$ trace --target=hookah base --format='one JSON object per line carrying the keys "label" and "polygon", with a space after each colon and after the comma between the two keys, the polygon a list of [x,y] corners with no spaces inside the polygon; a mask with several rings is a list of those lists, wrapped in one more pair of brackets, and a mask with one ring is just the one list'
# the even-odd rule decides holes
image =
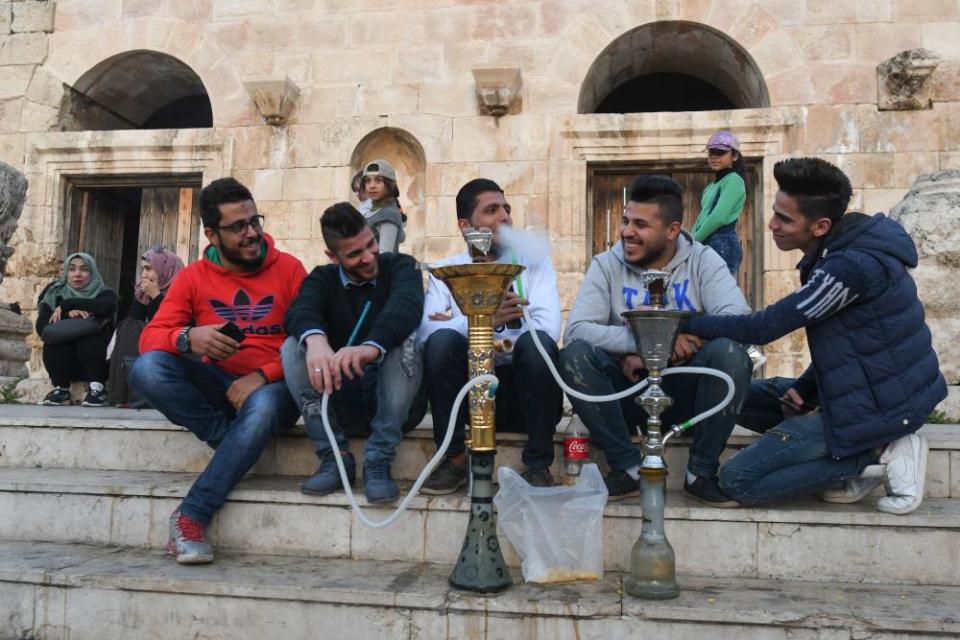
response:
{"label": "hookah base", "polygon": [[452,586],[463,590],[486,593],[503,591],[512,585],[513,581],[502,555],[497,535],[496,519],[494,510],[492,476],[494,466],[495,452],[471,452],[471,472],[473,476],[473,490],[468,528],[463,546],[449,581]]}
{"label": "hookah base", "polygon": [[624,585],[625,591],[631,596],[642,599],[659,600],[665,600],[678,597],[680,590],[679,585],[674,581],[640,580],[629,575],[625,580]]}

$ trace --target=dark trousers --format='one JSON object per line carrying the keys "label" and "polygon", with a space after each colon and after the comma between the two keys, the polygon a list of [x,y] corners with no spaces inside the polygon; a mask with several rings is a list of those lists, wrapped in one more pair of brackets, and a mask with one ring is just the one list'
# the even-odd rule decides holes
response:
{"label": "dark trousers", "polygon": [[[499,379],[495,410],[497,431],[525,433],[529,436],[522,454],[523,464],[530,468],[546,468],[552,464],[554,457],[553,435],[562,413],[562,393],[549,371],[528,332],[522,335],[515,344],[511,363],[495,367],[495,374]],[[424,379],[428,389],[433,421],[434,437],[438,447],[442,443],[457,393],[467,381],[467,338],[458,332],[450,329],[440,329],[428,338],[424,348]],[[457,455],[465,450],[465,428],[468,418],[468,403],[466,399],[461,405],[448,455]],[[558,345],[542,330],[537,335],[555,364],[558,356]]]}
{"label": "dark trousers", "polygon": [[108,364],[105,358],[108,338],[100,332],[70,342],[54,345],[43,344],[42,353],[43,363],[55,387],[68,388],[71,381],[78,380],[103,383],[107,380]]}
{"label": "dark trousers", "polygon": [[[727,339],[716,339],[708,342],[685,365],[718,369],[730,375],[736,385],[732,401],[725,409],[693,427],[693,437],[687,469],[693,474],[708,477],[716,475],[720,456],[735,425],[736,417],[745,398],[751,374],[752,364],[743,347],[737,342]],[[613,470],[625,470],[641,463],[641,451],[630,441],[637,425],[646,426],[647,413],[635,401],[635,397],[629,397],[618,402],[588,402],[571,398],[574,409],[587,427],[594,442],[605,451],[608,463]],[[619,362],[606,352],[581,340],[576,340],[564,348],[560,356],[560,373],[571,387],[592,395],[605,395],[626,389],[633,384],[623,374]],[[664,378],[662,388],[673,400],[673,404],[661,417],[665,426],[682,422],[718,404],[726,394],[726,384],[714,376],[678,374]]]}

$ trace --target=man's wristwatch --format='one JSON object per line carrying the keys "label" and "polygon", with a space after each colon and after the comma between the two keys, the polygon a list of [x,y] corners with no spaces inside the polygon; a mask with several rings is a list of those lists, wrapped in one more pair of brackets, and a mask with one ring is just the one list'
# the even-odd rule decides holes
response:
{"label": "man's wristwatch", "polygon": [[189,331],[193,328],[190,326],[185,326],[178,334],[176,340],[176,345],[179,352],[183,354],[188,354],[192,352],[190,339],[189,336]]}

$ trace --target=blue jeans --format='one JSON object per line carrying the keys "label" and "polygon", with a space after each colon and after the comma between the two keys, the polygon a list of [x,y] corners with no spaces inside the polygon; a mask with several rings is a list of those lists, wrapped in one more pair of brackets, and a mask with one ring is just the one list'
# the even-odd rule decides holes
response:
{"label": "blue jeans", "polygon": [[161,351],[150,351],[138,357],[130,373],[130,383],[136,391],[173,423],[185,427],[216,450],[213,457],[189,490],[180,507],[182,513],[205,525],[209,524],[234,487],[256,462],[271,438],[291,427],[297,421],[298,411],[284,383],[280,381],[264,385],[251,393],[239,410],[235,411],[225,393],[236,377],[211,364]]}
{"label": "blue jeans", "polygon": [[[392,462],[405,429],[415,427],[422,419],[425,409],[417,400],[422,376],[422,359],[413,340],[409,339],[404,344],[389,351],[380,363],[370,363],[363,368],[364,375],[350,380],[344,377],[341,389],[333,393],[329,402],[329,419],[340,451],[348,451],[348,437],[368,437],[364,450],[364,465]],[[305,363],[305,344],[301,349],[296,338],[288,337],[281,350],[286,381],[292,395],[302,411],[309,436],[313,440],[318,457],[322,457],[332,449],[323,426],[321,415],[322,395],[311,386]]]}
{"label": "blue jeans", "polygon": [[[562,393],[537,350],[530,333],[526,332],[517,340],[512,353],[512,362],[495,367],[495,374],[499,379],[495,405],[495,419],[498,431],[526,433],[529,437],[522,453],[523,464],[529,468],[548,468],[554,460],[553,435],[562,414]],[[442,443],[450,417],[456,395],[467,380],[467,338],[455,330],[441,329],[430,335],[424,347],[425,380],[430,399],[435,441],[438,447]],[[447,456],[453,456],[465,451],[465,427],[468,416],[468,403],[466,399],[461,405]],[[546,350],[556,364],[558,348],[554,340],[542,330],[537,334]]]}
{"label": "blue jeans", "polygon": [[[825,427],[822,412],[785,418],[776,399],[793,386],[795,380],[787,377],[753,381],[741,417],[741,425],[764,434],[760,440],[741,451],[723,466],[720,472],[720,487],[731,497],[744,505],[755,505],[819,492],[849,478],[856,477],[866,466],[877,463],[878,457],[870,451],[839,459],[830,456],[824,431]],[[813,398],[803,398],[809,403],[815,403]]]}
{"label": "blue jeans", "polygon": [[716,230],[715,232],[705,239],[704,244],[710,247],[722,258],[735,278],[742,260],[742,251],[741,244],[736,232],[736,223],[731,223]]}
{"label": "blue jeans", "polygon": [[[732,401],[724,410],[693,427],[693,437],[687,468],[696,476],[713,477],[719,466],[719,458],[735,425],[736,417],[744,400],[751,373],[752,364],[743,347],[737,342],[727,339],[715,339],[706,343],[685,366],[710,367],[727,373],[734,380],[735,392]],[[616,402],[588,402],[571,398],[574,409],[589,431],[594,442],[605,451],[609,466],[615,470],[626,470],[641,463],[641,453],[631,440],[635,425],[646,426],[647,413],[635,401],[635,397],[629,397]],[[603,395],[621,391],[633,385],[623,374],[619,361],[605,351],[583,341],[575,340],[560,353],[560,373],[571,387],[590,395]],[[662,388],[673,400],[673,405],[661,416],[665,425],[679,423],[718,404],[726,394],[726,384],[712,376],[678,374],[664,378]]]}

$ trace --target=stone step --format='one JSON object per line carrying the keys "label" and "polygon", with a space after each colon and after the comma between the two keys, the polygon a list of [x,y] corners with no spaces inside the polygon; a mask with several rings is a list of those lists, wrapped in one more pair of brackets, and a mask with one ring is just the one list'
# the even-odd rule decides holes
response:
{"label": "stone step", "polygon": [[[856,505],[830,505],[808,499],[772,508],[718,509],[701,505],[681,492],[670,491],[667,498],[666,529],[677,554],[679,571],[691,575],[888,583],[960,585],[960,499],[927,499],[913,515],[897,516],[876,512],[873,498]],[[453,563],[460,550],[466,528],[469,499],[464,495],[414,498],[409,511],[387,530],[368,529],[352,516],[344,493],[319,498],[300,494],[297,479],[281,477],[250,478],[240,484],[208,531],[217,548],[251,553],[391,561]],[[168,519],[195,477],[190,473],[4,468],[0,470],[0,514],[0,539],[155,547],[166,544]],[[604,521],[604,567],[609,570],[625,570],[642,524],[639,498],[607,504]],[[504,536],[500,537],[508,564],[519,566],[519,557]],[[381,507],[367,510],[375,518],[384,518],[390,511]]]}
{"label": "stone step", "polygon": [[[212,451],[186,430],[169,422],[158,412],[114,408],[44,407],[25,405],[0,405],[0,466],[77,468],[115,470],[201,472],[209,460]],[[931,448],[924,493],[929,497],[960,497],[960,425],[926,425],[921,431],[929,440]],[[264,475],[308,476],[316,469],[317,459],[301,424],[289,433],[273,440],[252,472]],[[429,414],[421,426],[405,436],[398,450],[392,473],[397,479],[414,480],[435,451],[432,435],[432,422]],[[520,469],[521,451],[527,436],[502,432],[498,437],[498,464]],[[667,447],[667,461],[674,470],[682,470],[686,462],[689,443],[681,438]],[[730,439],[725,458],[758,439],[758,435],[738,427]],[[551,470],[558,483],[562,473],[562,434],[555,437],[555,462]],[[668,476],[668,488],[680,489],[684,477],[678,472]],[[606,471],[604,456],[594,446],[590,458]],[[350,448],[361,462],[363,440],[352,439]],[[562,432],[575,418],[565,417],[557,429]]]}
{"label": "stone step", "polygon": [[607,572],[601,581],[547,586],[521,583],[515,571],[515,586],[497,595],[480,595],[452,589],[447,582],[449,567],[437,564],[221,554],[215,564],[201,567],[178,565],[160,551],[118,547],[10,542],[0,542],[0,614],[4,637],[44,640],[100,640],[106,638],[204,638],[312,640],[318,637],[369,639],[492,639],[515,638],[559,640],[615,638],[650,638],[732,640],[794,640],[867,638],[883,640],[957,637],[960,632],[960,587],[849,584],[815,584],[807,582],[680,576],[681,596],[670,601],[644,601],[623,594],[621,573]]}

